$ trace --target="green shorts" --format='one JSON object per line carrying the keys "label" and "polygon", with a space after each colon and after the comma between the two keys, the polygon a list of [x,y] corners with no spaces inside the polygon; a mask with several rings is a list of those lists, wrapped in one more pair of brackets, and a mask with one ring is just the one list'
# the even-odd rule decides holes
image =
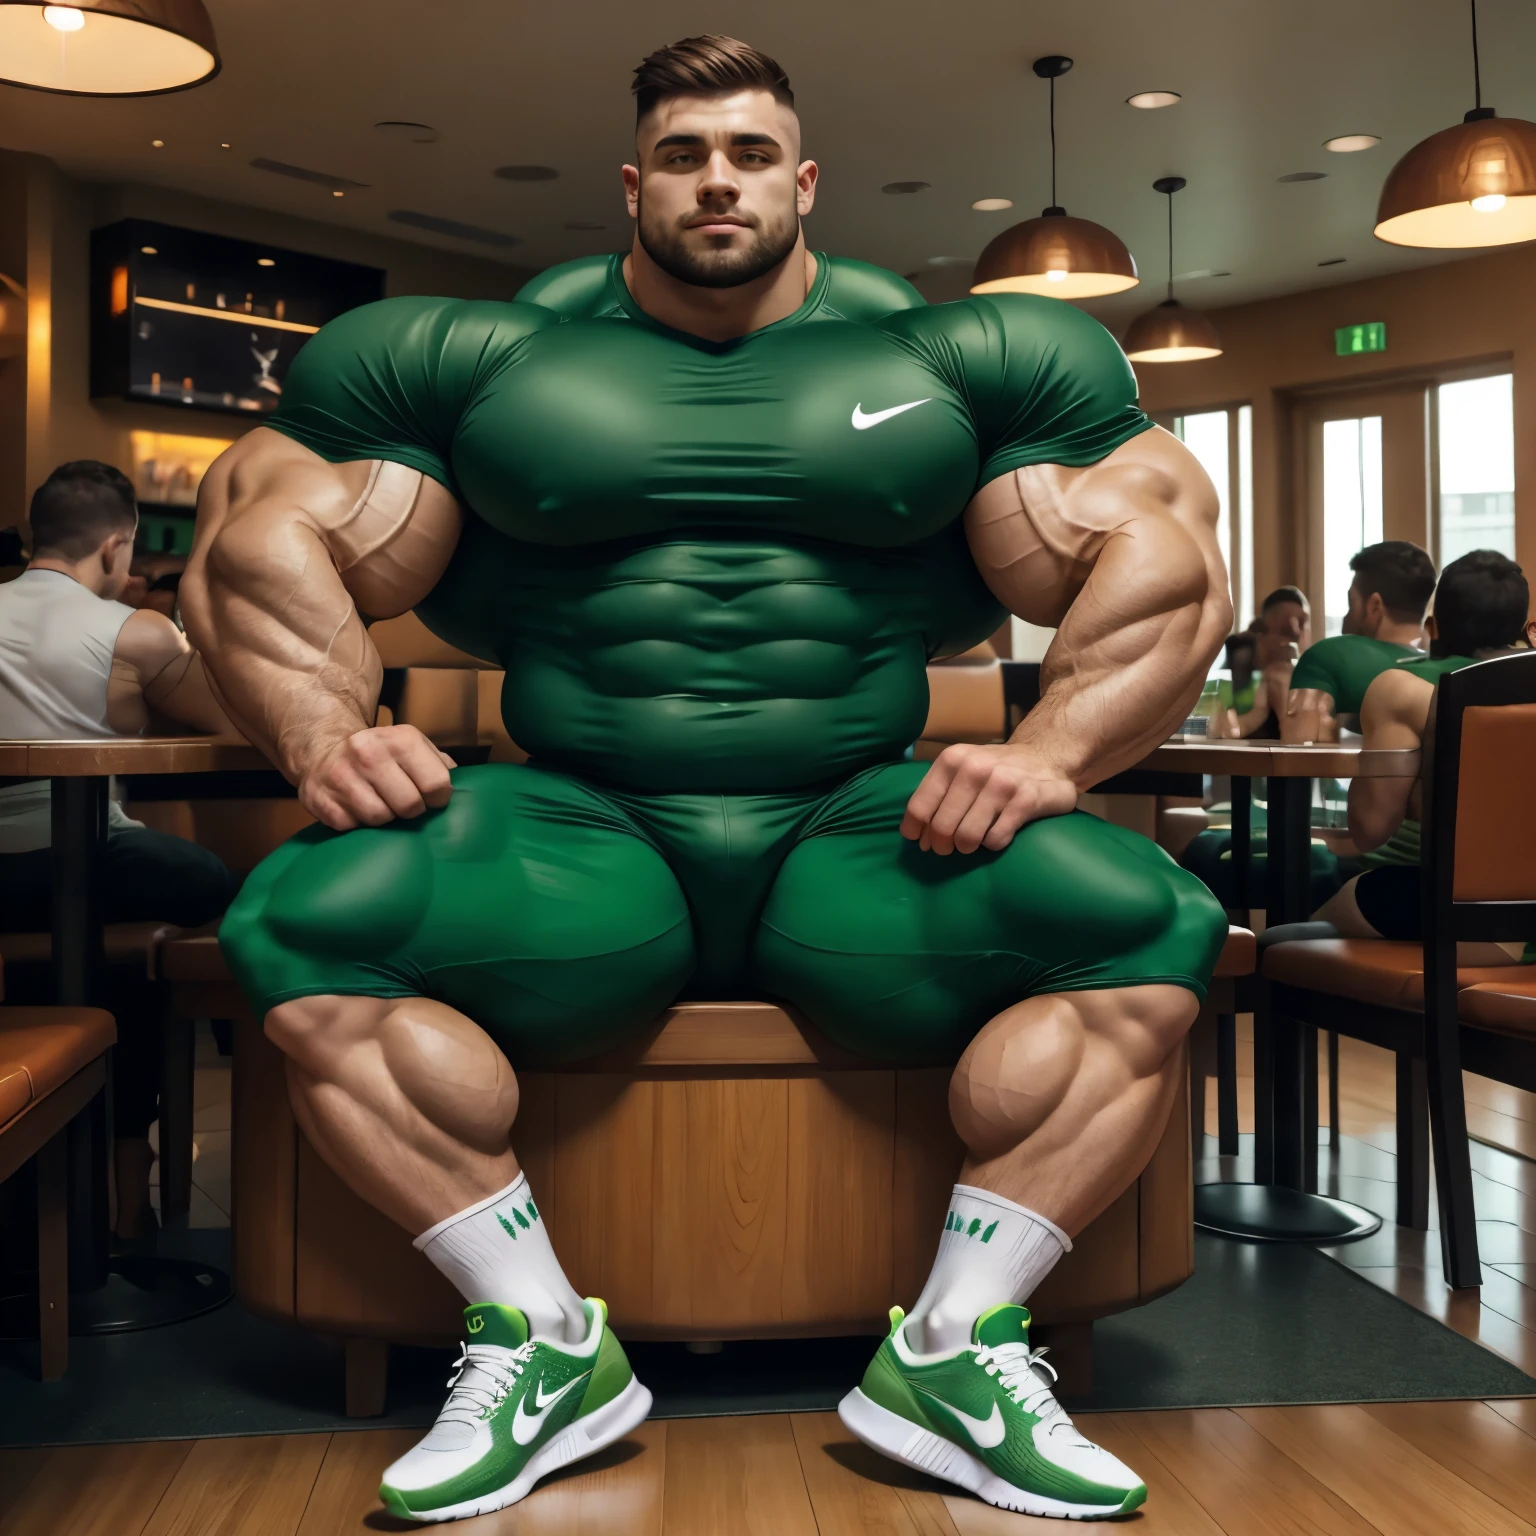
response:
{"label": "green shorts", "polygon": [[282,1001],[310,995],[427,996],[458,1008],[489,1031],[515,1064],[556,1064],[588,1057],[637,1032],[678,998],[779,999],[799,1008],[828,1037],[869,1058],[908,1063],[953,1062],[988,1018],[1031,995],[1170,982],[1202,996],[1226,933],[1225,915],[1205,887],[1147,839],[1079,812],[1026,825],[1004,851],[937,857],[898,835],[900,819],[926,765],[902,762],[868,769],[835,787],[793,794],[640,796],[597,787],[549,767],[490,765],[455,770],[450,804],[412,821],[338,834],[313,826],[273,853],[249,878],[221,928],[221,943],[259,1018]]}

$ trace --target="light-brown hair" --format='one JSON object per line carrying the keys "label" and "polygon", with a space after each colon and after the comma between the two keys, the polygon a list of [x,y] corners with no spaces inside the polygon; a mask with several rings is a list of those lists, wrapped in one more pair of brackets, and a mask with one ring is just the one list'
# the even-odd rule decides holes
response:
{"label": "light-brown hair", "polygon": [[748,44],[726,36],[708,34],[684,39],[651,53],[635,70],[632,90],[636,99],[638,123],[663,99],[691,95],[715,95],[753,89],[768,91],[781,103],[793,107],[794,97],[785,71],[774,59]]}

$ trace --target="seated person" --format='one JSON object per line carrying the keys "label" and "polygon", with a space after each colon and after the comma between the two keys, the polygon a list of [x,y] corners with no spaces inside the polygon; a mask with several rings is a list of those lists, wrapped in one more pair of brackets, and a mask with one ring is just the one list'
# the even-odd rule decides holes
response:
{"label": "seated person", "polygon": [[[1184,718],[1231,623],[1211,485],[1187,449],[1143,415],[1126,357],[1095,320],[1053,299],[1003,293],[930,307],[891,273],[808,252],[801,226],[817,188],[786,78],[774,61],[737,40],[706,36],[658,51],[637,69],[634,163],[621,168],[636,233],[629,250],[544,272],[512,303],[395,297],[332,320],[296,357],[277,413],[224,454],[204,479],[182,610],[227,702],[320,819],[253,871],[220,934],[231,968],[283,1053],[298,1124],[339,1178],[405,1229],[465,1298],[468,1347],[438,1425],[384,1473],[391,1512],[435,1521],[515,1503],[546,1472],[628,1434],[651,1406],[595,1300],[567,1280],[510,1141],[523,1065],[582,1061],[637,1033],[677,998],[773,997],[863,1057],[952,1068],[950,1111],[967,1152],[927,1286],[843,1402],[844,1421],[866,1442],[1011,1508],[1072,1518],[1130,1512],[1146,1497],[1137,1474],[1080,1435],[1055,1400],[1022,1303],[1080,1230],[1134,1181],[1164,1133],[1193,1019],[1227,930],[1211,897],[1151,842],[1074,810],[1079,791],[1136,762]],[[533,761],[456,768],[411,726],[374,726],[381,667],[359,613],[415,611],[444,639],[506,668],[505,725]],[[1006,744],[950,746],[930,765],[901,761],[927,712],[926,660],[962,651],[998,629],[1004,606],[1058,633],[1041,667],[1042,698]]]}
{"label": "seated person", "polygon": [[[47,478],[30,503],[34,555],[24,574],[0,586],[0,739],[68,739],[137,736],[162,719],[176,728],[213,732],[230,728],[185,637],[170,619],[150,609],[135,610],[117,600],[127,582],[138,516],[129,480],[111,466],[89,460],[64,463]],[[219,917],[233,897],[237,884],[219,858],[196,845],[132,822],[112,801],[104,871],[104,919],[110,923],[156,920],[194,927]],[[113,1059],[119,1237],[135,1237],[153,1224],[148,1202],[150,1164],[149,1127],[156,1118],[164,996],[160,985],[146,980],[142,959],[112,969],[106,1005],[117,1017],[118,1042]],[[0,780],[0,931],[46,931],[51,915],[51,812],[48,780]],[[50,989],[47,967],[10,965],[6,975],[9,1002],[48,1002]]]}
{"label": "seated person", "polygon": [[1282,740],[1293,742],[1337,740],[1339,726],[1358,731],[1360,710],[1367,688],[1380,673],[1399,662],[1421,655],[1425,612],[1435,585],[1434,565],[1427,552],[1411,542],[1394,540],[1365,547],[1351,559],[1352,580],[1341,634],[1320,640],[1304,651],[1291,674],[1285,711],[1280,723]]}
{"label": "seated person", "polygon": [[1218,684],[1217,713],[1212,722],[1211,735],[1227,739],[1246,738],[1254,735],[1264,728],[1273,715],[1258,660],[1259,637],[1251,632],[1231,636],[1226,643],[1226,666],[1229,676]]}
{"label": "seated person", "polygon": [[[1434,592],[1432,613],[1424,620],[1431,647],[1428,657],[1404,658],[1378,675],[1367,688],[1360,711],[1365,747],[1421,749],[1437,678],[1521,645],[1526,637],[1529,590],[1521,568],[1500,553],[1476,550],[1447,565]],[[1417,940],[1422,938],[1420,840],[1423,790],[1419,778],[1358,777],[1351,782],[1348,826],[1368,868],[1346,884],[1314,914],[1315,920],[1330,922],[1341,936]],[[1524,945],[1460,945],[1463,964],[1496,964],[1519,958]]]}

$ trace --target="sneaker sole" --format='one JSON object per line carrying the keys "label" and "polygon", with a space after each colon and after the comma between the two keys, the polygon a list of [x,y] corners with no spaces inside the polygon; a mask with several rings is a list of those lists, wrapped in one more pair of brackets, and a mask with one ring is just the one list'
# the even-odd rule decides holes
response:
{"label": "sneaker sole", "polygon": [[1127,1505],[1131,1492],[1118,1505],[1076,1504],[1034,1494],[1007,1482],[959,1445],[884,1408],[855,1387],[840,1403],[838,1411],[843,1424],[865,1444],[891,1459],[961,1487],[994,1506],[1035,1516],[1077,1520],[1102,1520],[1128,1514],[1144,1500],[1144,1491],[1134,1505]]}
{"label": "sneaker sole", "polygon": [[482,1497],[431,1510],[398,1511],[403,1517],[423,1523],[437,1523],[495,1511],[521,1501],[543,1477],[575,1461],[591,1455],[627,1435],[649,1417],[653,1395],[633,1376],[625,1389],[611,1401],[572,1423],[534,1454],[512,1482]]}

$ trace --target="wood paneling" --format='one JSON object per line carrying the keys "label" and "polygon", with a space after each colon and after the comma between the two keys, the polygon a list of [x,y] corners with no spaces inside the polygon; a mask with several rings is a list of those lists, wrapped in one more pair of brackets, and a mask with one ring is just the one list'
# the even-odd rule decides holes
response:
{"label": "wood paneling", "polygon": [[1518,1516],[1536,1510],[1536,1448],[1527,1434],[1484,1402],[1467,1402],[1370,1404],[1365,1410],[1390,1431],[1466,1483],[1476,1487]]}
{"label": "wood paneling", "polygon": [[1289,1409],[1261,1408],[1239,1410],[1240,1417],[1301,1467],[1343,1499],[1376,1528],[1393,1536],[1444,1536],[1448,1530],[1484,1536],[1530,1536],[1535,1528],[1404,1440],[1362,1407],[1343,1404]]}
{"label": "wood paneling", "polygon": [[378,1516],[382,1508],[377,1494],[383,1470],[421,1439],[420,1429],[338,1433],[331,1436],[298,1528],[298,1536],[365,1536],[366,1532],[378,1529]]}
{"label": "wood paneling", "polygon": [[952,1073],[946,1068],[897,1071],[895,1091],[895,1126],[893,1164],[893,1228],[894,1252],[892,1301],[910,1310],[921,1291],[936,1254],[950,1195],[965,1155],[965,1147],[953,1129],[948,1113],[948,1086]]}
{"label": "wood paneling", "polygon": [[1179,1134],[1164,1134],[1138,1184],[1140,1295],[1145,1302],[1181,1284],[1194,1268],[1193,1223],[1180,1217],[1192,1198],[1193,1171],[1189,1096],[1188,1041],[1179,1046],[1178,1086],[1168,1122]]}
{"label": "wood paneling", "polygon": [[291,1318],[295,1303],[295,1228],[297,1193],[298,1132],[288,1099],[283,1056],[263,1034],[259,1023],[242,1019],[235,1026],[231,1110],[232,1119],[231,1170],[233,1205],[232,1239],[234,1278],[242,1302],[256,1311]]}
{"label": "wood paneling", "polygon": [[144,1529],[144,1536],[295,1536],[332,1436],[325,1434],[206,1440],[197,1442],[185,1457]]}
{"label": "wood paneling", "polygon": [[855,1439],[834,1412],[793,1416],[793,1437],[820,1536],[959,1536],[941,1497],[945,1485],[882,1457]]}
{"label": "wood paneling", "polygon": [[668,1423],[665,1451],[665,1532],[675,1536],[819,1536],[789,1419],[783,1415],[674,1420]]}
{"label": "wood paneling", "polygon": [[0,1524],[4,1536],[135,1536],[142,1531],[194,1446],[185,1441],[111,1446],[78,1445],[16,1454],[37,1458],[31,1476]]}

